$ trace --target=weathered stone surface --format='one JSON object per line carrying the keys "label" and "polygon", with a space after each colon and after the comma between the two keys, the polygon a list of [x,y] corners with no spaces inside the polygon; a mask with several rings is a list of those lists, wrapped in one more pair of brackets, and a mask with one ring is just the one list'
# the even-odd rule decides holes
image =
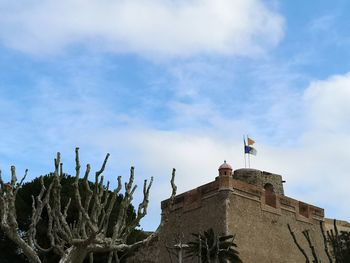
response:
{"label": "weathered stone surface", "polygon": [[263,189],[266,184],[273,184],[275,194],[284,195],[284,192],[282,180],[282,176],[277,174],[271,173],[265,171],[261,171],[256,169],[246,168],[241,168],[243,169],[239,169],[235,170],[233,174],[233,178],[259,187]]}
{"label": "weathered stone surface", "polygon": [[[339,232],[343,231],[346,232],[350,232],[350,223],[346,221],[338,220],[336,222],[337,228]],[[326,231],[333,230],[334,232],[334,219],[331,219],[325,218],[325,229]]]}
{"label": "weathered stone surface", "polygon": [[[312,254],[306,240],[302,234],[303,230],[309,230],[312,241],[321,262],[327,262],[320,226],[320,222],[324,221],[324,209],[284,196],[282,176],[251,169],[241,169],[232,176],[219,176],[212,182],[177,196],[173,209],[169,215],[168,221],[160,232],[159,240],[155,243],[152,249],[146,247],[128,262],[176,262],[175,256],[171,256],[168,249],[180,241],[184,243],[192,239],[191,234],[213,228],[216,234],[235,234],[240,256],[244,263],[269,263],[273,262],[280,263],[286,263],[305,262],[305,259],[294,243],[287,226],[289,223],[297,238],[312,262]],[[273,185],[275,192],[269,192],[263,188],[267,182]],[[169,200],[162,201],[162,210],[165,211]],[[186,259],[184,262],[197,262],[196,260]]]}

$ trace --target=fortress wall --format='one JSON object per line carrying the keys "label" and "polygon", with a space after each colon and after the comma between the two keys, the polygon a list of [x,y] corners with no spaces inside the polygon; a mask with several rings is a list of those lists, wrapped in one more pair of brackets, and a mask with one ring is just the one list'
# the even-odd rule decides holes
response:
{"label": "fortress wall", "polygon": [[[169,214],[166,216],[168,219],[162,228],[158,240],[148,246],[140,249],[133,257],[129,258],[127,262],[133,263],[136,262],[150,263],[167,262],[176,262],[176,257],[173,255],[170,261],[168,249],[167,248],[172,247],[180,241],[186,243],[193,239],[192,233],[202,232],[210,228],[214,229],[215,233],[225,234],[226,230],[225,226],[226,224],[225,219],[227,194],[218,192],[219,186],[219,181],[214,181],[187,192],[180,194],[175,197],[174,203]],[[169,198],[161,203],[162,213],[162,221],[165,218],[165,212],[168,208]],[[183,262],[192,262],[189,258]]]}
{"label": "fortress wall", "polygon": [[312,260],[312,255],[308,244],[305,238],[302,234],[303,230],[310,230],[311,239],[321,260],[326,261],[326,255],[324,251],[324,247],[323,238],[320,227],[320,222],[324,221],[324,210],[315,206],[293,199],[283,195],[271,194],[260,187],[230,178],[224,178],[217,178],[222,189],[233,189],[229,193],[227,207],[227,234],[236,234],[236,241],[241,257],[245,263],[254,262],[259,258],[259,262],[304,262],[305,260],[303,256],[293,241],[286,224],[290,224],[291,227],[301,245]]}
{"label": "fortress wall", "polygon": [[284,195],[284,192],[282,180],[282,176],[280,175],[267,172],[249,168],[241,168],[243,169],[238,169],[234,171],[233,176],[233,178],[249,184],[254,185],[262,189],[264,188],[264,185],[268,183],[273,185],[275,192],[280,195]]}
{"label": "fortress wall", "polygon": [[[340,232],[344,231],[345,232],[350,232],[350,223],[346,221],[338,220],[336,220],[336,223],[338,231]],[[326,218],[325,221],[325,230],[328,231],[333,230],[334,232],[334,219],[330,219]]]}
{"label": "fortress wall", "polygon": [[246,263],[255,263],[258,258],[261,263],[279,262],[277,263],[290,262],[305,262],[305,259],[294,243],[288,229],[287,224],[289,224],[296,236],[298,241],[312,260],[311,251],[304,237],[301,232],[306,229],[310,230],[311,239],[322,262],[327,262],[323,247],[324,247],[318,219],[297,217],[297,214],[288,209],[281,209],[265,206],[258,200],[255,201],[233,193],[229,196],[228,217],[228,228],[231,234],[236,234],[236,242],[241,259]]}
{"label": "fortress wall", "polygon": [[[327,262],[319,223],[324,220],[324,210],[319,208],[279,194],[270,194],[260,187],[246,183],[228,176],[219,176],[215,181],[179,195],[175,197],[174,204],[162,229],[159,238],[151,247],[142,249],[136,256],[127,262],[171,262],[166,247],[172,247],[181,239],[185,243],[193,240],[191,233],[202,232],[212,227],[216,234],[235,234],[239,252],[244,263],[257,263],[257,258],[260,263],[274,262],[279,263],[305,262],[305,259],[294,243],[288,229],[287,224],[289,223],[298,240],[312,261],[311,251],[302,233],[303,230],[310,230],[310,235],[317,252],[323,262]],[[170,200],[166,200],[161,203],[162,211],[166,211]],[[196,260],[185,259],[184,263],[196,262]]]}
{"label": "fortress wall", "polygon": [[[213,184],[198,188],[179,196],[179,201],[175,205],[172,212],[169,214],[168,221],[164,226],[161,232],[158,245],[160,250],[158,262],[170,262],[168,253],[166,249],[165,245],[171,247],[179,241],[179,237],[185,243],[194,239],[191,233],[196,233],[205,231],[212,227],[216,233],[224,234],[226,232],[225,225],[226,225],[225,216],[227,195],[224,193],[218,193],[218,191],[203,193],[211,188],[217,189],[217,185]],[[163,202],[163,209],[167,202]],[[183,262],[191,262],[189,259]],[[176,260],[174,256],[172,260]]]}

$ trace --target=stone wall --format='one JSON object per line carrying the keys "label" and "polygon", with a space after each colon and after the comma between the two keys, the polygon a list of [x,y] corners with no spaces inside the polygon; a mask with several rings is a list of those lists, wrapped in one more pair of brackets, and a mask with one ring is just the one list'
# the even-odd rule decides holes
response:
{"label": "stone wall", "polygon": [[[191,234],[201,232],[210,228],[214,229],[216,233],[225,233],[225,213],[226,209],[225,204],[225,200],[227,200],[227,195],[218,192],[219,186],[219,181],[215,181],[210,183],[176,196],[172,210],[168,217],[168,221],[161,230],[158,240],[152,245],[139,250],[134,257],[128,259],[128,262],[154,262],[175,262],[176,257],[170,253],[169,248],[171,248],[180,241],[187,242],[193,238]],[[166,210],[170,200],[166,200],[161,203],[162,212]],[[191,262],[187,260],[184,262]]]}
{"label": "stone wall", "polygon": [[[305,262],[303,256],[294,243],[287,226],[289,223],[298,240],[312,261],[311,251],[302,233],[303,230],[309,230],[315,248],[322,262],[327,262],[323,248],[324,246],[319,224],[324,220],[324,213],[322,209],[288,197],[282,194],[268,193],[261,187],[238,180],[228,176],[219,176],[212,182],[182,194],[176,196],[173,209],[169,215],[169,220],[162,229],[158,240],[149,253],[142,251],[137,255],[143,255],[128,262],[176,262],[174,257],[170,258],[167,248],[172,247],[180,241],[185,242],[192,240],[191,233],[198,233],[213,227],[216,234],[235,234],[239,252],[244,263],[269,263],[273,262],[280,263]],[[169,200],[164,200],[161,205],[164,212],[167,208]],[[195,260],[187,259],[183,262],[198,262]]]}
{"label": "stone wall", "polygon": [[228,229],[236,235],[236,241],[241,259],[246,263],[252,263],[259,259],[259,262],[274,262],[279,263],[286,262],[305,262],[305,259],[294,243],[288,229],[287,224],[289,224],[296,236],[298,241],[307,253],[312,262],[311,251],[302,233],[303,230],[309,230],[313,243],[322,262],[327,262],[324,250],[323,238],[320,229],[320,222],[322,219],[323,211],[318,208],[311,206],[308,207],[308,217],[305,217],[299,213],[299,202],[295,200],[284,197],[282,202],[290,204],[286,205],[282,204],[280,195],[276,197],[277,203],[275,208],[268,205],[264,204],[264,196],[254,197],[247,195],[248,199],[244,197],[245,194],[242,190],[239,195],[232,193],[229,198],[228,213]]}
{"label": "stone wall", "polygon": [[[342,231],[346,232],[350,232],[350,223],[346,221],[338,220],[336,220],[336,222],[337,228],[340,233]],[[328,231],[333,230],[334,232],[334,219],[331,219],[325,218],[325,230]]]}
{"label": "stone wall", "polygon": [[[169,262],[169,254],[165,247],[172,247],[181,240],[183,243],[193,239],[191,234],[201,232],[210,228],[213,228],[216,233],[224,234],[226,231],[226,219],[225,215],[227,195],[225,192],[218,192],[218,182],[214,182],[200,187],[179,196],[175,199],[175,205],[169,217],[169,221],[164,227],[161,232],[159,245],[160,255],[158,262]],[[162,205],[163,210],[164,210],[168,202],[163,202]],[[174,256],[172,260],[176,260]]]}
{"label": "stone wall", "polygon": [[283,195],[284,195],[284,192],[282,180],[283,180],[281,175],[271,173],[254,169],[246,168],[241,168],[243,169],[238,169],[234,171],[233,176],[233,178],[259,187],[260,188],[264,188],[265,184],[269,183],[269,184],[273,185],[274,190],[276,194]]}

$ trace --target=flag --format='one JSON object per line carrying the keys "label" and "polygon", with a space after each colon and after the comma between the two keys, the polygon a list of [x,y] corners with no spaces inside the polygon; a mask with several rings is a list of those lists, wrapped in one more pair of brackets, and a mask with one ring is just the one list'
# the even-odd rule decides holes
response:
{"label": "flag", "polygon": [[245,145],[245,154],[257,155],[257,150],[254,148],[248,145]]}
{"label": "flag", "polygon": [[247,136],[247,141],[248,145],[252,145],[256,142],[254,140],[248,137]]}

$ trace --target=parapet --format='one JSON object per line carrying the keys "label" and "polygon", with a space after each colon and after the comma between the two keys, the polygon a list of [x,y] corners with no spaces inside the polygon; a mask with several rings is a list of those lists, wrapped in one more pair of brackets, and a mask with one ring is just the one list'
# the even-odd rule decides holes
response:
{"label": "parapet", "polygon": [[328,231],[333,230],[334,232],[334,224],[335,222],[337,227],[337,228],[339,232],[350,232],[350,223],[346,221],[342,220],[337,220],[334,222],[334,219],[325,218],[325,229]]}
{"label": "parapet", "polygon": [[[178,195],[174,198],[173,210],[182,210],[182,212],[188,212],[201,207],[204,200],[208,199],[218,194],[222,191],[229,191],[229,193],[245,199],[260,203],[261,211],[282,215],[282,209],[296,214],[296,220],[311,223],[315,220],[322,221],[324,220],[324,210],[321,208],[293,199],[283,195],[283,188],[276,187],[277,191],[272,193],[269,189],[264,189],[263,184],[265,182],[278,186],[279,179],[281,182],[281,176],[252,169],[239,169],[236,175],[243,176],[247,174],[246,172],[251,172],[248,178],[254,178],[258,174],[265,177],[261,180],[256,179],[256,183],[248,183],[243,180],[239,180],[235,179],[231,176],[218,176],[214,181]],[[167,208],[170,200],[169,199],[162,201],[161,206],[163,213]]]}
{"label": "parapet", "polygon": [[283,182],[282,176],[280,175],[267,172],[249,168],[242,168],[234,171],[233,176],[234,179],[242,181],[246,183],[254,185],[261,188],[265,188],[265,190],[267,186],[272,186],[273,188],[272,189],[275,193],[280,195],[284,195]]}

